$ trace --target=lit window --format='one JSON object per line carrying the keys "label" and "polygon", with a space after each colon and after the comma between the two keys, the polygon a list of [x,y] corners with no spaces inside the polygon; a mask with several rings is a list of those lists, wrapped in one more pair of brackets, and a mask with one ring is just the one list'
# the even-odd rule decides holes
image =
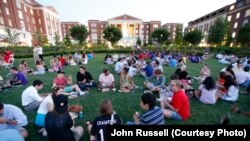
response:
{"label": "lit window", "polygon": [[154,28],[158,28],[158,24],[154,24],[153,26]]}
{"label": "lit window", "polygon": [[12,22],[10,18],[8,21],[9,22],[9,26],[12,26]]}
{"label": "lit window", "polygon": [[236,16],[236,20],[237,19],[240,17],[240,13],[238,12]]}
{"label": "lit window", "polygon": [[234,24],[234,28],[237,28],[238,27],[238,23],[237,22]]}
{"label": "lit window", "polygon": [[138,30],[136,30],[136,34],[138,34]]}
{"label": "lit window", "polygon": [[227,17],[227,19],[230,23],[232,17],[231,15]]}
{"label": "lit window", "polygon": [[236,33],[234,31],[232,34],[232,38],[235,38]]}
{"label": "lit window", "polygon": [[0,17],[0,24],[4,25],[2,24],[4,24],[4,20],[3,17]]}
{"label": "lit window", "polygon": [[41,24],[41,19],[39,19],[39,24]]}
{"label": "lit window", "polygon": [[24,8],[25,12],[27,12],[27,7],[25,5]]}
{"label": "lit window", "polygon": [[149,27],[149,25],[147,25],[147,30]]}
{"label": "lit window", "polygon": [[248,9],[247,11],[246,9],[245,17],[246,17],[250,16],[250,9]]}
{"label": "lit window", "polygon": [[18,13],[20,19],[23,19],[23,15],[22,11],[19,10]]}
{"label": "lit window", "polygon": [[33,9],[30,9],[30,12],[32,16],[33,14]]}
{"label": "lit window", "polygon": [[9,10],[10,9],[6,8],[6,14],[9,15],[10,15]]}
{"label": "lit window", "polygon": [[231,5],[230,8],[230,10],[233,10],[234,9],[234,5]]}
{"label": "lit window", "polygon": [[3,0],[4,3],[7,3],[7,0]]}

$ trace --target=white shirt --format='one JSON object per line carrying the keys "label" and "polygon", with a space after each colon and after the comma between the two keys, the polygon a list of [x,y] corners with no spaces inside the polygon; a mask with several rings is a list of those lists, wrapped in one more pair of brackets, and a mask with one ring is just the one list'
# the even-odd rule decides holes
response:
{"label": "white shirt", "polygon": [[38,50],[38,48],[36,47],[32,50],[34,51],[32,52],[37,54]]}
{"label": "white shirt", "polygon": [[35,101],[41,102],[43,99],[40,95],[39,97],[38,91],[34,86],[30,86],[24,90],[22,94],[22,106],[26,106],[32,102]]}
{"label": "white shirt", "polygon": [[[4,105],[4,109],[2,117],[1,115],[0,117],[7,119],[17,120],[15,121],[17,121],[17,125],[24,126],[26,126],[28,123],[26,115],[23,113],[21,109],[16,106],[9,104],[2,104]],[[4,128],[9,125],[6,124],[0,124],[0,132],[2,129],[6,129]]]}
{"label": "white shirt", "polygon": [[37,53],[39,54],[43,54],[43,50],[42,47],[39,46],[37,49]]}
{"label": "white shirt", "polygon": [[115,65],[115,70],[117,73],[121,73],[123,69],[123,64],[121,62],[117,62]]}
{"label": "white shirt", "polygon": [[238,89],[237,87],[232,85],[232,86],[229,87],[227,93],[225,93],[221,99],[228,101],[233,101],[234,103],[237,99],[238,100],[239,91],[239,87]]}
{"label": "white shirt", "polygon": [[132,77],[136,75],[136,70],[137,72],[136,68],[135,68],[131,66],[130,65],[128,74],[131,78]]}
{"label": "white shirt", "polygon": [[102,73],[99,78],[99,81],[102,83],[106,84],[110,84],[114,81],[114,77],[110,72],[108,76],[107,75],[106,77],[104,73]]}
{"label": "white shirt", "polygon": [[239,71],[235,73],[236,81],[238,85],[243,83],[248,80],[250,80],[250,74],[246,72],[241,70],[242,71]]}
{"label": "white shirt", "polygon": [[217,89],[209,90],[208,90],[203,86],[205,85],[201,85],[200,84],[199,89],[201,92],[201,96],[199,100],[203,103],[208,104],[215,104],[216,102],[216,93]]}
{"label": "white shirt", "polygon": [[37,113],[40,114],[47,114],[49,112],[48,109],[48,103],[54,104],[53,101],[51,93],[50,95],[49,95],[44,99],[40,105],[38,110]]}

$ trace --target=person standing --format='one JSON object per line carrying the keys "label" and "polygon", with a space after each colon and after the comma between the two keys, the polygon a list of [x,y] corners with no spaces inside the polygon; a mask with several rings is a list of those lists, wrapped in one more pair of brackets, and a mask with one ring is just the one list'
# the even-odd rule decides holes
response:
{"label": "person standing", "polygon": [[33,49],[33,55],[35,62],[39,60],[40,60],[38,53],[38,48],[36,44]]}
{"label": "person standing", "polygon": [[37,46],[37,53],[39,57],[39,58],[44,64],[43,53],[43,49],[39,44],[35,45]]}

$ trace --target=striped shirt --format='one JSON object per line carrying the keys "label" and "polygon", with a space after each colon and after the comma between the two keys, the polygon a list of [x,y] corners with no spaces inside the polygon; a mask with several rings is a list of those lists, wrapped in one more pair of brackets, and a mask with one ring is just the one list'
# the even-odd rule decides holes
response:
{"label": "striped shirt", "polygon": [[164,122],[164,117],[162,109],[158,107],[153,107],[155,108],[150,109],[144,113],[142,115],[140,118],[140,124],[143,125],[162,125],[166,124]]}

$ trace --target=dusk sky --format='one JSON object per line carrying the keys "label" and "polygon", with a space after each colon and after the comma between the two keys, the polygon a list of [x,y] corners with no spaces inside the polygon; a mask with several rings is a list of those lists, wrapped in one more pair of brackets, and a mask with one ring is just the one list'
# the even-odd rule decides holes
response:
{"label": "dusk sky", "polygon": [[158,20],[162,22],[162,24],[176,22],[185,24],[184,25],[185,28],[190,20],[194,20],[202,16],[229,4],[233,3],[237,0],[36,0],[43,5],[53,5],[60,15],[61,21],[77,21],[87,25],[87,20],[93,19],[102,20],[106,20],[120,15],[127,14],[141,19],[144,21]]}

